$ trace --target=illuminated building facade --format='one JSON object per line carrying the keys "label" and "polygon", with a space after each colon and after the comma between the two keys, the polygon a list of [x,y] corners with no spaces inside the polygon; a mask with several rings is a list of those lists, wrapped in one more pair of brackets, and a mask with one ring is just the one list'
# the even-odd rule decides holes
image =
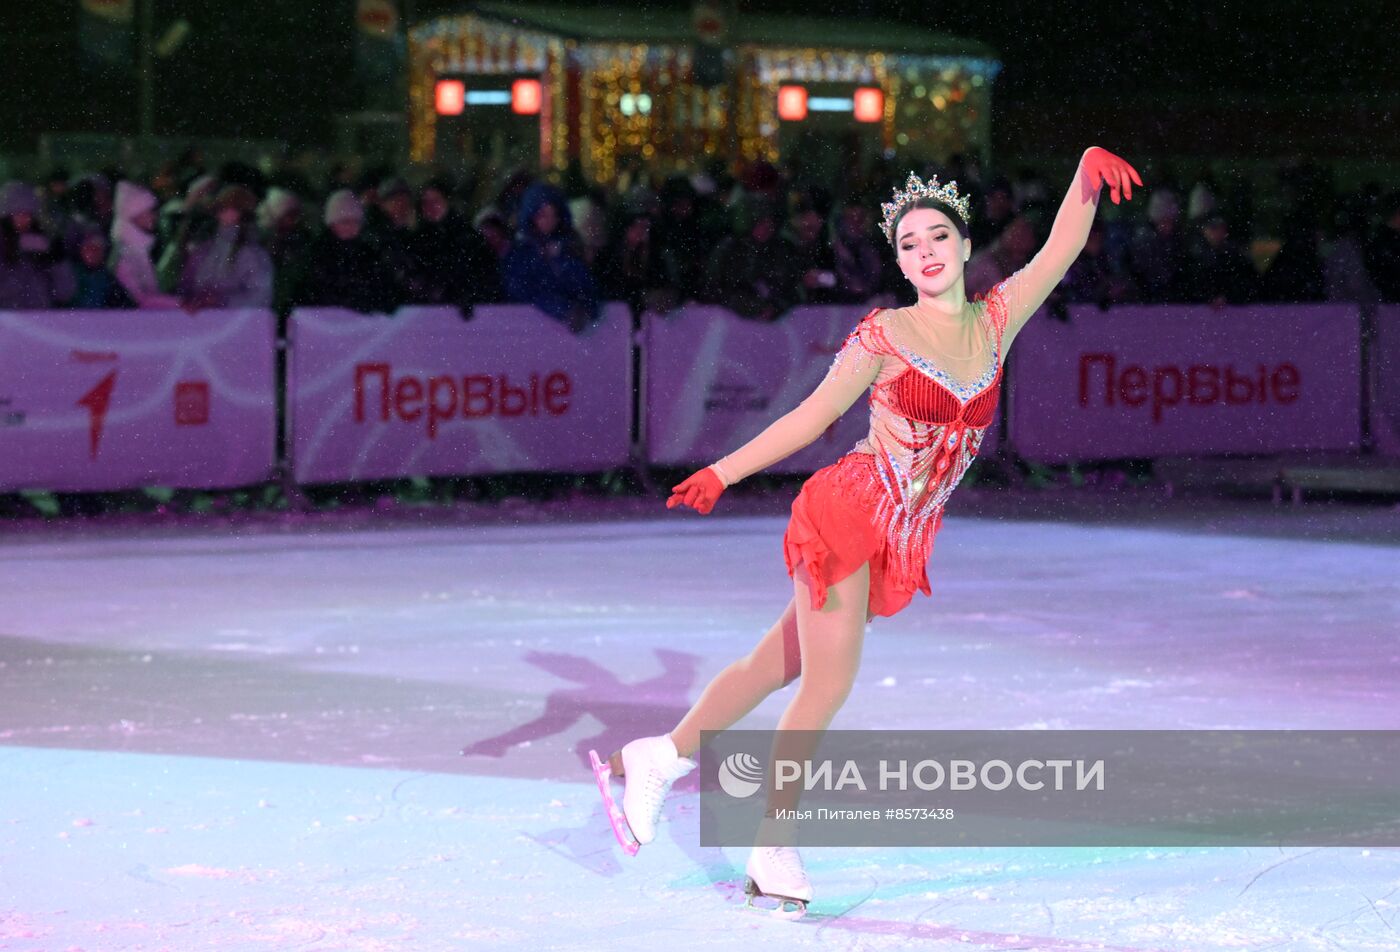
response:
{"label": "illuminated building facade", "polygon": [[[870,155],[893,150],[910,157],[938,159],[960,152],[988,158],[992,82],[1001,66],[992,49],[974,41],[887,23],[745,14],[727,28],[722,51],[699,44],[694,20],[688,12],[639,8],[587,9],[520,3],[476,3],[463,12],[420,23],[410,30],[410,150],[414,162],[448,162],[455,158],[538,159],[542,168],[561,170],[575,157],[592,180],[609,183],[628,165],[665,170],[688,167],[704,156],[778,161],[796,149],[820,153],[825,142]],[[706,84],[697,60],[709,52],[718,53],[724,62],[718,83]]]}

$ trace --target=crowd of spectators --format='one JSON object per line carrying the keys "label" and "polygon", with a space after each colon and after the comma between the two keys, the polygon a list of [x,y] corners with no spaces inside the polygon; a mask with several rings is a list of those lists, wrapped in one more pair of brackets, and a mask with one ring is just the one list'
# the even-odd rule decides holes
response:
{"label": "crowd of spectators", "polygon": [[[299,305],[338,306],[364,312],[391,312],[404,304],[471,306],[496,302],[529,302],[579,333],[598,318],[600,301],[623,300],[636,312],[667,312],[688,301],[720,304],[751,320],[774,321],[795,305],[907,300],[909,290],[879,229],[875,214],[902,171],[889,163],[827,183],[798,182],[788,169],[760,161],[733,172],[719,161],[687,174],[653,176],[628,167],[611,190],[587,182],[576,166],[554,182],[520,168],[504,174],[437,175],[414,184],[391,169],[337,166],[319,186],[297,172],[264,171],[235,162],[210,171],[194,151],[143,179],[110,169],[77,176],[57,168],[40,183],[12,181],[0,186],[0,309],[273,307],[280,315]],[[1051,305],[1197,302],[1218,305],[1258,302],[1400,301],[1400,194],[1371,184],[1351,194],[1335,195],[1313,168],[1279,175],[1286,207],[1271,235],[1255,227],[1252,194],[1235,188],[1225,195],[1209,173],[1185,183],[1154,182],[1145,200],[1099,215],[1081,254],[1055,294]],[[1042,243],[1064,188],[1027,169],[1010,176],[982,172],[974,162],[956,156],[947,167],[922,169],[956,181],[974,196],[973,254],[965,276],[968,296],[984,291],[1028,262]]]}

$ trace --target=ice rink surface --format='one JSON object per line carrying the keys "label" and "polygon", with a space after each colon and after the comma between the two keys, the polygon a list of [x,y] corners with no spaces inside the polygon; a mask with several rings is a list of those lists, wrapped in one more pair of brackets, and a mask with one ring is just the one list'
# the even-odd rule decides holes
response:
{"label": "ice rink surface", "polygon": [[[618,516],[584,511],[486,524],[298,523],[0,532],[0,950],[227,950],[685,949],[1394,950],[1400,947],[1400,851],[1383,849],[804,849],[817,897],[805,921],[780,922],[742,905],[744,850],[700,847],[694,774],[672,790],[657,840],[630,858],[614,842],[585,755],[670,729],[711,676],[751,648],[792,594],[781,556],[782,514],[681,515],[652,504]],[[950,510],[929,565],[934,596],[868,628],[860,677],[833,729],[1400,728],[1400,512],[1382,506],[1274,508],[1260,502],[1012,505],[972,493]],[[738,726],[771,729],[793,687],[773,695]]]}

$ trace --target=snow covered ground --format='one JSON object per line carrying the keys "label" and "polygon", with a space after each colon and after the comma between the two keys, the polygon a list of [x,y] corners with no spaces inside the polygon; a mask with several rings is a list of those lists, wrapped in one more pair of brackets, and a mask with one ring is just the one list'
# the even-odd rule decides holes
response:
{"label": "snow covered ground", "polygon": [[[309,950],[894,948],[1084,950],[1393,950],[1400,947],[1400,851],[1381,849],[806,849],[817,897],[805,921],[780,922],[742,906],[744,850],[700,848],[693,774],[673,791],[657,841],[630,858],[615,845],[585,755],[670,728],[708,680],[766,630],[792,593],[782,562],[780,514],[679,515],[652,504],[644,514],[411,526],[380,522],[13,532],[0,537],[0,950],[304,949]],[[1275,509],[1255,503],[1078,508],[1043,500],[1014,509],[975,493],[945,521],[930,568],[935,596],[869,628],[860,678],[833,728],[1400,728],[1400,512],[1382,507]],[[773,696],[739,726],[772,728],[791,688]]]}

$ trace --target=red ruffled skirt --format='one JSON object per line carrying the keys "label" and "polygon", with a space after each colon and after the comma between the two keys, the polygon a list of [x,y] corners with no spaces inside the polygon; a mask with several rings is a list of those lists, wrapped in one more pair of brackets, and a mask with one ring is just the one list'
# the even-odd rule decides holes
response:
{"label": "red ruffled skirt", "polygon": [[914,573],[900,573],[886,535],[876,524],[875,515],[884,490],[879,478],[874,457],[867,453],[850,453],[834,463],[817,471],[806,481],[791,508],[791,516],[784,538],[784,552],[789,576],[793,576],[799,563],[807,568],[813,610],[819,610],[825,605],[828,587],[852,574],[865,563],[870,562],[870,587],[868,617],[895,615],[909,604],[916,590],[931,595],[926,569],[927,553],[917,560]]}

